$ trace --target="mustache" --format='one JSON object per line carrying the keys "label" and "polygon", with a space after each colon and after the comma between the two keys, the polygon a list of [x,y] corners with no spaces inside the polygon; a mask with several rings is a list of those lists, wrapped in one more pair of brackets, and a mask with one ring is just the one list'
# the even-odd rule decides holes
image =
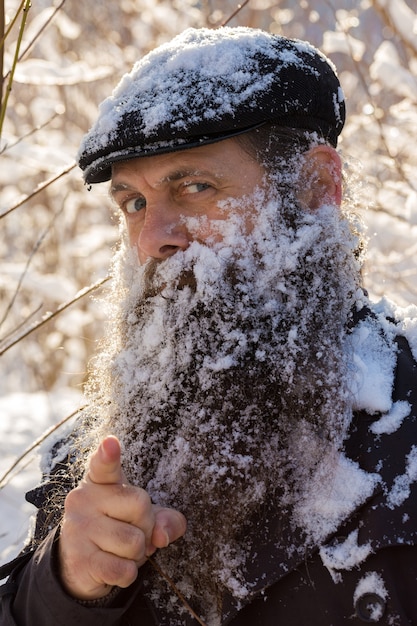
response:
{"label": "mustache", "polygon": [[[168,283],[160,278],[162,271],[162,267],[165,262],[164,259],[151,258],[145,265],[143,279],[143,299],[146,300],[152,299],[158,295],[163,295],[164,290],[168,287]],[[196,293],[197,289],[197,280],[193,269],[188,268],[183,270],[176,278],[174,282],[169,286],[177,290],[182,290],[185,288],[189,288],[192,293]]]}

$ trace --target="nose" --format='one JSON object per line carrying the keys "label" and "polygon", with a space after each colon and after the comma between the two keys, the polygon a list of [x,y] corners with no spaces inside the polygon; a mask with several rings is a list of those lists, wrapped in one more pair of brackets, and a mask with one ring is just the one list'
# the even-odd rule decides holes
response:
{"label": "nose", "polygon": [[148,206],[145,219],[136,240],[136,246],[140,263],[142,264],[149,258],[165,259],[174,254],[180,250],[184,250],[189,246],[190,238],[185,224],[181,222],[180,216],[177,211],[165,205],[159,206]]}

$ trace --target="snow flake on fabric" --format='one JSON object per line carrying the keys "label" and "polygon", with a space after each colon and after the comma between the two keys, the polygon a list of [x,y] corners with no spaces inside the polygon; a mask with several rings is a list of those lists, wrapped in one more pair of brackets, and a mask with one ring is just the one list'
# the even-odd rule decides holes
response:
{"label": "snow flake on fabric", "polygon": [[385,297],[380,300],[375,306],[375,312],[380,314],[381,317],[385,316],[395,320],[395,333],[406,338],[410,346],[414,359],[417,360],[417,306],[413,305],[404,308],[398,306],[387,298]]}
{"label": "snow flake on fabric", "polygon": [[312,480],[305,497],[297,507],[296,517],[300,524],[315,543],[320,543],[340,526],[356,508],[366,501],[373,493],[380,479],[379,474],[371,474],[364,471],[354,462],[346,457],[341,453],[336,459],[332,458],[323,461],[315,476]]}
{"label": "snow flake on fabric", "polygon": [[353,410],[366,410],[370,415],[378,412],[387,413],[392,409],[392,394],[396,361],[396,347],[393,341],[394,331],[385,319],[376,318],[369,316],[357,325],[349,338],[353,352],[352,364],[351,390],[353,397]]}
{"label": "snow flake on fabric", "polygon": [[397,430],[401,425],[404,419],[410,414],[411,406],[407,401],[398,401],[393,404],[391,410],[383,415],[379,420],[371,424],[370,429],[375,435],[387,434],[391,434]]}
{"label": "snow flake on fabric", "polygon": [[402,320],[402,333],[407,340],[410,346],[414,359],[417,359],[417,307],[412,306],[405,309],[406,316]]}
{"label": "snow flake on fabric", "polygon": [[344,541],[335,541],[330,544],[322,546],[320,550],[320,556],[324,565],[329,571],[335,583],[341,582],[341,576],[333,570],[350,570],[364,561],[372,551],[371,545],[367,543],[363,545],[358,545],[358,530],[356,529],[350,533]]}
{"label": "snow flake on fabric", "polygon": [[401,505],[411,495],[410,486],[412,483],[417,481],[417,446],[412,446],[411,450],[406,460],[406,470],[404,474],[397,476],[389,493],[387,499],[387,506],[392,509]]}

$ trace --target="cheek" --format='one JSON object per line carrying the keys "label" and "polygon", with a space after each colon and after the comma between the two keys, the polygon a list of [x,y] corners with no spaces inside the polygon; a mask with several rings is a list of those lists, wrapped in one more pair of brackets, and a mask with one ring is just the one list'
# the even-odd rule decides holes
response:
{"label": "cheek", "polygon": [[141,229],[139,225],[140,224],[138,224],[134,222],[129,222],[127,219],[126,224],[128,239],[131,247],[137,247],[138,243],[138,241]]}
{"label": "cheek", "polygon": [[233,199],[222,203],[222,208],[215,213],[213,211],[210,216],[187,218],[184,220],[187,230],[192,238],[208,245],[222,242],[231,243],[235,241],[237,237],[243,236],[251,232],[254,226],[254,221],[251,217],[252,213],[249,211],[247,206],[242,206],[242,199]]}
{"label": "cheek", "polygon": [[207,241],[211,237],[213,230],[213,225],[216,219],[206,214],[198,216],[180,216],[180,222],[185,228],[192,239],[200,241]]}

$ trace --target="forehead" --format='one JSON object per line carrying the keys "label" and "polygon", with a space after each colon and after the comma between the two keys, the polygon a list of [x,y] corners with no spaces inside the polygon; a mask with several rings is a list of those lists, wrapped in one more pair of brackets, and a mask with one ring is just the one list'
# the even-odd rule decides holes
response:
{"label": "forehead", "polygon": [[112,167],[112,183],[126,176],[139,175],[151,175],[154,180],[174,179],[182,175],[188,175],[204,173],[222,177],[237,174],[246,163],[253,165],[253,161],[235,139],[229,139],[195,148],[158,155],[134,158],[129,160],[114,163]]}

